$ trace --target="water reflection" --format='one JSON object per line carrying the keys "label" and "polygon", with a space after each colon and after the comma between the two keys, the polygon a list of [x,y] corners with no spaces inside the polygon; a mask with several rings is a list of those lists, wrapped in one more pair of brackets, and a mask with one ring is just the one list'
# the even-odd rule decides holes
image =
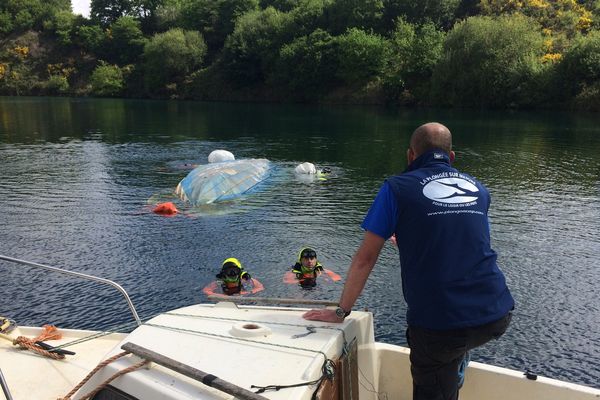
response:
{"label": "water reflection", "polygon": [[[422,122],[435,119],[447,124],[454,133],[458,167],[480,178],[489,188],[493,197],[490,213],[493,244],[517,302],[514,324],[504,339],[478,350],[474,359],[596,386],[600,378],[596,367],[600,361],[600,315],[595,284],[600,278],[596,260],[600,249],[600,130],[594,116],[538,113],[465,113],[429,110],[403,111],[355,107],[330,107],[50,98],[0,98],[0,197],[3,211],[0,215],[0,253],[106,277],[124,285],[143,318],[168,309],[206,300],[201,291],[212,280],[224,258],[237,257],[265,284],[264,296],[337,300],[343,283],[322,284],[309,292],[281,280],[295,260],[299,248],[308,245],[317,249],[322,264],[343,276],[362,235],[360,223],[384,177],[405,169],[405,148],[411,131]],[[24,324],[55,323],[64,326],[102,328],[131,320],[126,305],[108,290],[61,276],[57,277],[1,264],[0,275],[8,301],[0,311]],[[227,148],[239,157],[266,157],[275,163],[277,172],[262,189],[236,202],[201,208],[183,207],[185,213],[169,219],[151,214],[149,205],[171,196],[173,188],[189,172],[185,164],[205,163],[209,153],[216,148]],[[405,345],[405,306],[402,300],[397,250],[387,244],[357,306],[374,312],[379,340]],[[305,182],[295,178],[293,168],[304,160],[332,168],[333,174],[324,181]]]}

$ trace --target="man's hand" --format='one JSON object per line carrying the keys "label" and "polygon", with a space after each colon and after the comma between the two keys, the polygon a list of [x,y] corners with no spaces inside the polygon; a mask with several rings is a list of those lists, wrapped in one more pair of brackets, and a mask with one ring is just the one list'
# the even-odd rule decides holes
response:
{"label": "man's hand", "polygon": [[303,314],[302,316],[304,319],[318,321],[338,323],[342,323],[344,320],[337,317],[335,310],[331,309],[313,309]]}

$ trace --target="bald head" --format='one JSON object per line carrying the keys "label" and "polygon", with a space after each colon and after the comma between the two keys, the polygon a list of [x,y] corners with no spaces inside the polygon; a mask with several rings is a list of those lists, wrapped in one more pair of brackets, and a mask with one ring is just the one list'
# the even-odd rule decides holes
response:
{"label": "bald head", "polygon": [[440,123],[431,122],[420,126],[413,133],[411,137],[409,148],[407,151],[407,156],[408,164],[410,164],[421,155],[429,151],[436,149],[440,149],[447,153],[450,159],[450,163],[454,161],[455,155],[452,149],[452,137],[449,129]]}
{"label": "bald head", "polygon": [[417,157],[426,152],[435,149],[441,149],[450,155],[452,148],[452,138],[451,133],[447,127],[439,123],[431,122],[420,126],[412,134],[410,142],[410,148]]}

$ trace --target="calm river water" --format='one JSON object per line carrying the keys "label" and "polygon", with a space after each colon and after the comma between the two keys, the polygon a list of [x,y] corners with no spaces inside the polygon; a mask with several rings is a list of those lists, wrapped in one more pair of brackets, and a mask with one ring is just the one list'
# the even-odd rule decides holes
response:
{"label": "calm river water", "polygon": [[[453,130],[457,167],[478,177],[489,187],[493,198],[491,209],[492,241],[517,303],[513,325],[502,339],[477,350],[472,359],[600,388],[600,300],[597,287],[600,277],[600,116],[559,113],[490,113],[423,110],[401,111],[362,107],[326,107],[151,101],[0,97],[0,254],[92,274],[117,281],[128,291],[142,318],[174,308],[207,300],[201,289],[211,282],[225,257],[237,257],[265,287],[260,296],[338,300],[343,283],[323,283],[311,291],[283,283],[283,276],[304,244],[316,247],[321,263],[343,277],[362,234],[359,224],[384,178],[404,169],[408,137],[418,124],[436,119]],[[53,276],[22,266],[0,262],[0,314],[12,317],[22,325],[52,323],[61,327],[106,328],[132,319],[122,298],[108,289],[62,276]],[[240,158],[268,158],[276,164],[272,177],[255,193],[231,204],[192,208],[183,206],[183,213],[169,219],[149,213],[151,203],[172,198],[172,190],[188,171],[187,164],[204,163],[213,149],[227,149]],[[374,312],[378,340],[405,346],[405,305],[402,299],[397,249],[387,244],[356,307]],[[311,182],[296,180],[292,171],[296,164],[306,161],[333,168],[328,180]]]}

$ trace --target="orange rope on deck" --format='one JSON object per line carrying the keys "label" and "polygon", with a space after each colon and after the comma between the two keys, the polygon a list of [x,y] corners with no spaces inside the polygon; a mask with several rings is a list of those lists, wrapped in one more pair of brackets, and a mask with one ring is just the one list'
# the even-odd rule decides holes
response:
{"label": "orange rope on deck", "polygon": [[[149,362],[148,360],[142,360],[142,361],[129,367],[117,372],[99,385],[95,389],[81,397],[79,400],[91,399],[98,392],[112,381],[120,376],[138,369],[140,368]],[[57,400],[71,400],[71,396],[77,392],[92,376],[102,368],[114,361],[130,353],[128,352],[122,352],[107,359],[100,363],[77,385],[64,397]]]}
{"label": "orange rope on deck", "polygon": [[13,345],[17,345],[21,348],[30,350],[44,356],[58,360],[66,358],[64,354],[50,352],[37,345],[36,342],[39,342],[47,340],[56,340],[62,338],[62,335],[55,326],[51,325],[43,325],[43,332],[35,338],[31,339],[23,336],[19,336],[13,340]]}

